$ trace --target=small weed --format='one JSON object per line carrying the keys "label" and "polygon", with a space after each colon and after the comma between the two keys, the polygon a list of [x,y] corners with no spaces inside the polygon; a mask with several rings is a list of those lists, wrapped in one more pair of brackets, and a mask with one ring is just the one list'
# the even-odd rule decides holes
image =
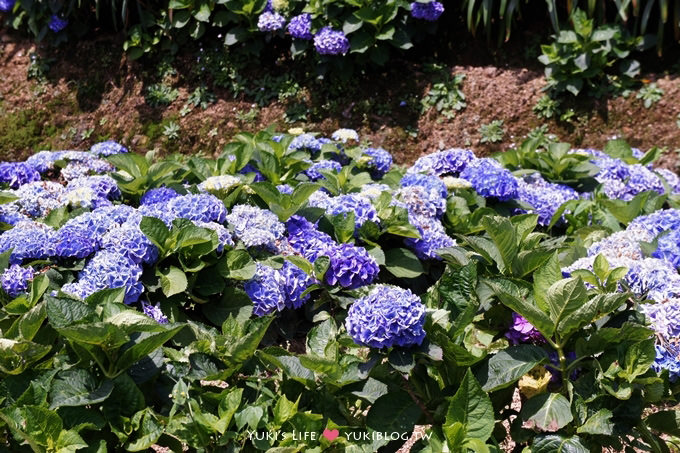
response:
{"label": "small weed", "polygon": [[107,124],[108,122],[108,118],[104,117],[102,117],[99,121],[99,126],[103,126]]}
{"label": "small weed", "polygon": [[284,119],[286,123],[307,122],[308,118],[309,108],[304,103],[296,102],[289,106],[286,110],[284,115]]}
{"label": "small weed", "polygon": [[192,107],[188,104],[184,104],[182,108],[179,113],[180,116],[183,117],[187,116],[187,115],[193,111]]}
{"label": "small weed", "polygon": [[550,134],[548,128],[548,124],[544,124],[533,129],[527,134],[526,138],[530,140],[536,140],[539,145],[537,146],[542,146],[557,142],[558,138],[555,134]]}
{"label": "small weed", "polygon": [[421,101],[421,114],[434,107],[437,112],[449,119],[454,117],[456,111],[462,110],[466,107],[465,96],[461,89],[463,81],[465,78],[465,74],[456,74],[452,77],[448,74],[444,74],[442,81],[434,83],[430,89],[425,95]]}
{"label": "small weed", "polygon": [[651,83],[651,84],[643,86],[636,95],[636,99],[641,99],[645,108],[649,109],[654,104],[658,102],[663,97],[664,91],[658,87],[656,83]]}
{"label": "small weed", "polygon": [[236,112],[235,117],[239,122],[245,123],[249,123],[255,121],[260,111],[255,107],[254,107],[247,111],[240,110]]}
{"label": "small weed", "polygon": [[27,71],[27,79],[33,79],[41,83],[47,83],[47,75],[49,72],[51,65],[54,61],[53,59],[46,59],[32,52],[29,55],[30,62]]}
{"label": "small weed", "polygon": [[559,114],[560,108],[560,101],[552,98],[547,94],[542,96],[533,108],[533,112],[540,118],[549,119],[555,117]]}
{"label": "small weed", "polygon": [[218,129],[215,127],[208,132],[208,136],[212,138],[216,137],[218,134]]}
{"label": "small weed", "polygon": [[83,130],[80,135],[81,141],[84,141],[90,138],[95,129],[93,128],[88,128],[90,129]]}
{"label": "small weed", "polygon": [[169,105],[176,100],[179,95],[179,91],[164,83],[156,83],[158,84],[153,84],[147,87],[145,98],[146,101],[150,106],[155,107]]}
{"label": "small weed", "polygon": [[493,120],[491,123],[485,124],[481,126],[478,130],[481,136],[480,143],[497,143],[502,141],[505,131],[502,126],[503,126],[503,120]]}
{"label": "small weed", "polygon": [[676,125],[679,129],[680,127],[680,115],[679,113],[676,117]]}
{"label": "small weed", "polygon": [[200,106],[204,110],[208,108],[208,106],[216,101],[215,95],[209,91],[207,87],[204,85],[195,89],[193,93],[189,97],[187,102],[197,107]]}
{"label": "small weed", "polygon": [[176,122],[172,121],[171,121],[163,127],[163,135],[169,140],[175,140],[179,138],[180,127]]}

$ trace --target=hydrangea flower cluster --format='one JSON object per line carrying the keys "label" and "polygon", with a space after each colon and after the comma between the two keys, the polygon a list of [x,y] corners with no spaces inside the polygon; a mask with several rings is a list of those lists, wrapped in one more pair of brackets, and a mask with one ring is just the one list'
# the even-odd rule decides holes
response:
{"label": "hydrangea flower cluster", "polygon": [[129,151],[126,147],[113,140],[108,140],[110,141],[101,142],[93,145],[90,149],[91,153],[98,157],[105,157],[113,155],[118,154],[128,153]]}
{"label": "hydrangea flower cluster", "polygon": [[144,315],[145,314],[160,324],[167,324],[169,321],[167,317],[163,313],[160,307],[160,303],[153,305],[145,301],[142,301],[141,304]]}
{"label": "hydrangea flower cluster", "polygon": [[321,55],[336,55],[345,54],[350,50],[350,42],[342,31],[334,30],[330,27],[324,27],[314,36],[313,40],[316,51]]}
{"label": "hydrangea flower cluster", "polygon": [[366,221],[379,222],[377,212],[368,198],[358,194],[348,194],[335,197],[329,199],[328,205],[326,209],[327,214],[333,216],[342,214],[346,217],[350,212],[355,214],[355,224],[357,229],[361,227]]}
{"label": "hydrangea flower cluster", "polygon": [[5,270],[0,277],[0,282],[3,290],[12,298],[16,297],[27,290],[30,282],[34,276],[34,270],[30,267],[25,268],[15,264]]}
{"label": "hydrangea flower cluster", "polygon": [[359,135],[355,130],[346,128],[342,128],[333,132],[331,136],[332,140],[340,142],[344,144],[350,141],[359,141]]}
{"label": "hydrangea flower cluster", "polygon": [[412,17],[429,21],[436,21],[441,15],[444,11],[444,7],[443,4],[437,1],[432,1],[425,3],[415,2],[411,3],[411,13]]}
{"label": "hydrangea flower cluster", "polygon": [[11,11],[13,9],[14,5],[16,2],[16,0],[0,0],[0,11],[5,12]]}
{"label": "hydrangea flower cluster", "polygon": [[314,283],[313,279],[295,265],[287,261],[282,268],[277,270],[258,262],[255,276],[243,286],[254,305],[253,313],[257,316],[263,316],[288,308],[297,309],[309,300],[309,294],[303,295],[307,288]]}
{"label": "hydrangea flower cluster", "polygon": [[488,158],[483,158],[472,162],[466,166],[464,170],[460,173],[460,177],[470,182],[475,190],[481,195],[488,198],[494,198],[500,201],[506,201],[517,198],[519,185],[517,179],[506,169],[501,166],[496,160]]}
{"label": "hydrangea flower cluster", "polygon": [[61,31],[66,28],[69,22],[68,19],[62,18],[55,14],[53,14],[50,18],[48,25],[49,29],[56,33]]}
{"label": "hydrangea flower cluster", "polygon": [[531,343],[538,344],[545,343],[545,339],[541,333],[530,323],[523,317],[516,313],[512,313],[512,323],[505,335],[506,338],[514,345],[522,343]]}
{"label": "hydrangea flower cluster", "polygon": [[389,152],[382,148],[368,148],[363,151],[363,155],[368,157],[366,164],[368,168],[372,170],[372,176],[377,179],[381,178],[385,174],[391,169],[393,162],[393,158]]}
{"label": "hydrangea flower cluster", "polygon": [[226,219],[228,223],[233,230],[236,237],[247,247],[273,247],[276,240],[282,237],[285,231],[285,226],[279,220],[277,216],[270,211],[253,206],[245,205],[235,205]]}
{"label": "hydrangea flower cluster", "polygon": [[310,13],[304,13],[293,17],[289,22],[287,29],[289,33],[293,38],[305,40],[309,40],[313,39],[313,35],[311,31],[312,25],[312,21]]}
{"label": "hydrangea flower cluster", "polygon": [[549,225],[554,214],[562,204],[570,200],[574,200],[579,198],[579,193],[570,187],[565,185],[556,184],[545,181],[539,173],[518,178],[518,199],[532,206],[534,208],[526,212],[538,215],[538,224],[544,226]]}
{"label": "hydrangea flower cluster", "polygon": [[13,189],[17,189],[21,186],[28,183],[40,180],[41,178],[40,173],[27,163],[21,162],[4,162],[0,164],[0,183],[6,184]]}
{"label": "hydrangea flower cluster", "polygon": [[176,191],[170,188],[162,187],[161,188],[151,189],[146,192],[141,198],[140,203],[142,205],[152,205],[158,203],[166,203],[172,199],[178,197],[179,195]]}
{"label": "hydrangea flower cluster", "polygon": [[312,152],[320,152],[323,143],[311,134],[304,133],[299,135],[298,135],[293,139],[289,145],[288,150],[306,150]]}
{"label": "hydrangea flower cluster", "polygon": [[259,16],[257,25],[259,30],[265,32],[269,32],[283,29],[286,23],[286,19],[282,15],[277,12],[273,11],[266,11]]}
{"label": "hydrangea flower cluster", "polygon": [[320,170],[331,170],[337,172],[339,172],[342,168],[341,164],[335,161],[329,160],[320,160],[322,161],[315,162],[307,169],[304,172],[307,177],[312,181],[317,181],[325,178],[323,174],[320,173]]}
{"label": "hydrangea flower cluster", "polygon": [[425,308],[418,297],[409,290],[387,285],[378,285],[366,296],[359,299],[349,308],[345,324],[347,332],[357,344],[379,349],[388,348],[395,346],[408,347],[421,344],[425,337],[423,326],[425,321]]}

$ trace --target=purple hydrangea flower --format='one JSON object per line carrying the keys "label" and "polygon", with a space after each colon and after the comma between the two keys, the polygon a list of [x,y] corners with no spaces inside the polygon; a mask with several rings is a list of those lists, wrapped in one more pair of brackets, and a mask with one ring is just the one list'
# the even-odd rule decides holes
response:
{"label": "purple hydrangea flower", "polygon": [[31,221],[20,221],[12,229],[5,232],[0,235],[0,253],[12,249],[10,257],[10,264],[21,264],[23,260],[32,259],[44,259],[48,257],[48,250],[52,234],[54,234],[54,230],[48,226],[44,224]]}
{"label": "purple hydrangea flower", "polygon": [[12,10],[16,1],[17,0],[0,0],[0,11],[4,12],[8,12]]}
{"label": "purple hydrangea flower", "polygon": [[349,51],[350,47],[349,41],[343,32],[334,30],[330,27],[323,27],[314,37],[314,44],[317,52],[322,55],[332,55],[345,54]]}
{"label": "purple hydrangea flower", "polygon": [[152,305],[148,302],[142,301],[141,303],[142,309],[144,314],[148,316],[160,324],[167,324],[169,321],[167,317],[163,313],[160,307],[160,303],[155,304],[157,305]]}
{"label": "purple hydrangea flower", "polygon": [[289,195],[292,194],[294,189],[290,186],[287,184],[281,184],[276,186],[278,190],[281,194],[285,194]]}
{"label": "purple hydrangea flower", "polygon": [[417,186],[423,187],[429,191],[434,192],[444,199],[449,195],[445,184],[440,178],[433,176],[427,176],[429,175],[411,173],[406,175],[402,178],[400,183],[402,187]]}
{"label": "purple hydrangea flower", "polygon": [[286,297],[284,292],[285,282],[285,277],[270,267],[257,262],[257,269],[253,278],[244,284],[244,289],[254,305],[253,312],[256,316],[264,316],[282,310],[285,306]]}
{"label": "purple hydrangea flower", "polygon": [[96,252],[100,247],[99,240],[99,235],[90,230],[85,223],[79,224],[72,222],[63,226],[52,236],[50,246],[49,254],[58,258],[76,258],[80,259],[85,258]]}
{"label": "purple hydrangea flower", "polygon": [[259,246],[272,247],[277,239],[281,238],[285,232],[285,228],[276,215],[270,211],[253,206],[245,205],[235,205],[227,218],[228,224],[233,228],[234,234],[246,247],[254,247]]}
{"label": "purple hydrangea flower", "polygon": [[186,195],[173,198],[168,204],[166,209],[172,211],[177,218],[184,218],[192,221],[225,223],[227,214],[227,210],[222,201],[212,194],[199,194],[195,195]]}
{"label": "purple hydrangea flower", "polygon": [[14,202],[20,207],[20,211],[32,217],[42,217],[48,214],[51,210],[56,209],[64,205],[63,196],[67,190],[61,184],[50,181],[36,181],[31,183],[24,184],[13,193],[20,198]]}
{"label": "purple hydrangea flower", "polygon": [[146,192],[141,198],[140,203],[142,205],[151,205],[157,203],[166,203],[177,197],[181,195],[171,188],[161,187],[159,188],[151,189]]}
{"label": "purple hydrangea flower", "polygon": [[103,236],[102,241],[102,248],[120,253],[127,257],[136,264],[153,264],[158,258],[159,250],[136,225],[126,224],[118,228],[113,229]]}
{"label": "purple hydrangea flower", "polygon": [[485,158],[483,159],[478,159],[469,165],[461,172],[460,177],[470,182],[477,193],[487,198],[495,198],[501,201],[506,201],[517,198],[518,186],[518,182],[511,172],[504,168],[494,159]]}
{"label": "purple hydrangea flower", "polygon": [[456,241],[446,234],[444,227],[438,219],[431,217],[420,215],[409,214],[409,221],[417,228],[421,238],[408,238],[404,239],[405,245],[413,251],[419,258],[424,260],[431,259],[441,260],[441,257],[436,253],[440,248],[452,247],[456,245]]}
{"label": "purple hydrangea flower", "polygon": [[4,291],[12,298],[16,297],[27,290],[30,282],[34,276],[34,272],[33,268],[29,267],[24,268],[16,264],[14,264],[7,268],[0,277],[0,282]]}
{"label": "purple hydrangea flower", "polygon": [[257,25],[259,30],[265,32],[269,32],[279,30],[284,28],[286,21],[284,17],[280,14],[274,11],[264,11],[258,18],[258,23]]}
{"label": "purple hydrangea flower", "polygon": [[70,181],[67,186],[67,190],[71,190],[81,188],[88,188],[92,190],[97,198],[108,200],[115,200],[121,198],[121,193],[114,179],[107,175],[96,175],[77,178]]}
{"label": "purple hydrangea flower", "polygon": [[653,257],[665,259],[671,262],[676,268],[680,268],[680,229],[673,229],[667,234],[660,235],[657,241],[657,249],[652,254]]}
{"label": "purple hydrangea flower", "polygon": [[310,296],[309,294],[302,296],[302,293],[316,281],[299,268],[290,262],[286,261],[280,272],[284,280],[284,292],[286,299],[285,303],[288,307],[296,309],[300,307],[309,300]]}
{"label": "purple hydrangea flower", "polygon": [[293,38],[306,40],[310,40],[314,37],[311,31],[312,23],[312,19],[310,13],[304,13],[293,17],[290,21],[287,28],[289,33]]}
{"label": "purple hydrangea flower", "polygon": [[324,175],[320,173],[320,170],[333,170],[339,172],[342,168],[341,164],[335,161],[327,160],[323,160],[314,163],[304,171],[305,175],[312,181],[316,181],[321,179],[325,179]]}
{"label": "purple hydrangea flower", "polygon": [[330,264],[325,276],[326,283],[330,285],[339,285],[346,289],[355,289],[372,283],[377,277],[379,273],[379,267],[375,260],[364,248],[355,246],[350,244],[341,244],[337,246],[328,248],[326,252],[330,258]]}
{"label": "purple hydrangea flower", "polygon": [[8,184],[12,189],[16,189],[25,184],[40,180],[41,178],[40,173],[32,166],[24,162],[4,162],[0,164],[0,183]]}
{"label": "purple hydrangea flower", "polygon": [[374,348],[387,348],[395,346],[407,347],[421,344],[425,337],[423,326],[425,321],[425,306],[421,303],[420,298],[413,294],[410,290],[388,285],[379,285],[366,296],[359,299],[349,308],[345,322],[345,326],[348,333],[357,344]]}
{"label": "purple hydrangea flower", "polygon": [[669,371],[669,380],[673,382],[677,381],[680,376],[680,348],[676,347],[665,347],[664,345],[656,344],[656,356],[655,361],[652,365],[652,367],[655,371],[660,372],[666,369]]}
{"label": "purple hydrangea flower", "polygon": [[433,190],[429,190],[425,187],[417,185],[404,187],[396,192],[396,200],[393,199],[393,204],[405,207],[410,214],[414,214],[424,216],[435,218],[441,218],[446,209],[446,198],[442,198],[440,192]]}
{"label": "purple hydrangea flower", "polygon": [[230,247],[234,247],[234,242],[228,230],[222,225],[218,223],[212,222],[204,223],[206,222],[195,222],[196,226],[203,228],[209,229],[213,231],[217,234],[218,240],[218,246],[216,250],[219,254],[223,251],[226,246]]}
{"label": "purple hydrangea flower", "polygon": [[355,217],[355,224],[356,228],[360,228],[366,221],[379,222],[377,211],[371,203],[370,199],[358,194],[347,194],[331,198],[325,213],[331,216],[342,214],[346,217],[350,213],[354,213]]}
{"label": "purple hydrangea flower", "polygon": [[368,148],[363,151],[363,155],[370,157],[366,165],[371,169],[374,178],[380,178],[389,171],[392,165],[393,161],[391,154],[383,148]]}
{"label": "purple hydrangea flower", "polygon": [[317,152],[321,150],[323,143],[312,135],[305,133],[297,136],[293,139],[289,145],[288,150],[306,150],[312,152]]}
{"label": "purple hydrangea flower", "polygon": [[431,1],[428,3],[423,3],[415,2],[411,3],[411,16],[417,19],[423,19],[429,21],[436,21],[441,15],[444,11],[444,8],[443,4],[437,1]]}
{"label": "purple hydrangea flower", "polygon": [[113,140],[110,140],[102,142],[93,145],[90,149],[90,153],[91,153],[98,157],[104,157],[113,155],[118,154],[127,153],[130,151],[126,147]]}
{"label": "purple hydrangea flower", "polygon": [[575,190],[568,186],[550,183],[544,180],[539,173],[532,175],[526,176],[522,179],[518,179],[518,199],[531,205],[534,209],[527,211],[530,213],[534,213],[538,215],[538,224],[544,226],[549,225],[553,216],[559,207],[564,203],[570,200],[574,200],[579,198],[579,194]]}
{"label": "purple hydrangea flower", "polygon": [[66,28],[69,22],[68,19],[62,18],[53,13],[49,21],[48,26],[53,32],[57,33],[61,31]]}
{"label": "purple hydrangea flower", "polygon": [[453,148],[451,149],[430,154],[419,158],[407,171],[407,173],[424,173],[434,176],[440,176],[447,175],[458,176],[466,167],[470,163],[476,160],[474,153],[470,150]]}
{"label": "purple hydrangea flower", "polygon": [[545,339],[543,336],[535,327],[519,314],[513,312],[512,317],[512,323],[505,335],[514,346],[521,343],[544,343]]}

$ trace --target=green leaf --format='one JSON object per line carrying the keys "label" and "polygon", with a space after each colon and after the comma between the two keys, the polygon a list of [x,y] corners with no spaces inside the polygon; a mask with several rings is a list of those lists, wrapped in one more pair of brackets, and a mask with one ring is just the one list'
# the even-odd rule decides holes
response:
{"label": "green leaf", "polygon": [[292,402],[287,399],[285,395],[282,395],[279,399],[274,407],[273,411],[274,417],[274,422],[279,426],[280,426],[296,414],[298,410],[298,406],[299,398],[297,402]]}
{"label": "green leaf", "polygon": [[87,370],[81,369],[73,369],[60,372],[58,376],[54,381],[50,390],[50,396],[51,402],[49,408],[54,409],[65,406],[81,406],[97,404],[105,400],[111,395],[113,388],[113,382],[107,379],[98,386],[96,380]]}
{"label": "green leaf", "polygon": [[549,288],[555,283],[563,278],[560,264],[558,256],[558,252],[554,252],[551,256],[533,275],[533,287],[534,297],[538,306],[544,311],[548,310],[548,306],[546,296]]}
{"label": "green leaf", "polygon": [[262,408],[258,406],[248,405],[240,411],[236,413],[234,418],[237,426],[239,430],[243,429],[247,424],[252,430],[256,430],[264,414],[264,412]]}
{"label": "green leaf", "polygon": [[506,217],[492,216],[487,216],[482,219],[482,224],[498,249],[503,262],[497,263],[502,274],[507,269],[512,269],[512,264],[518,253],[518,241],[516,236],[515,229],[511,222]]}
{"label": "green leaf", "polygon": [[646,340],[641,342],[633,344],[626,349],[624,363],[624,375],[631,384],[635,378],[644,374],[649,370],[656,357],[656,351],[653,340]]}
{"label": "green leaf", "polygon": [[650,428],[655,431],[677,437],[680,436],[680,410],[664,410],[666,411],[661,411],[651,414],[644,419],[645,424]]}
{"label": "green leaf", "polygon": [[256,269],[256,264],[246,250],[230,250],[224,258],[222,258],[218,264],[218,272],[225,278],[240,280],[249,280],[255,275]]}
{"label": "green leaf", "polygon": [[455,423],[462,423],[465,438],[474,438],[485,441],[490,437],[493,432],[495,421],[493,407],[490,399],[488,395],[481,387],[475,378],[470,369],[468,369],[458,389],[455,394],[450,400],[445,422],[444,427],[449,426]]}
{"label": "green leaf", "polygon": [[587,301],[571,313],[563,318],[557,327],[557,333],[564,337],[576,331],[586,325],[596,321],[602,317],[614,311],[628,300],[629,293],[609,293],[607,294],[600,294]]}
{"label": "green leaf", "polygon": [[586,420],[584,424],[577,429],[577,433],[581,433],[595,435],[612,435],[614,430],[615,426],[611,419],[613,415],[611,411],[607,409],[601,409]]}
{"label": "green leaf", "polygon": [[554,283],[548,290],[546,299],[548,306],[550,316],[555,325],[559,325],[562,319],[574,312],[584,304],[588,299],[587,289],[581,279],[568,278]]}
{"label": "green leaf", "polygon": [[390,273],[399,278],[414,278],[423,274],[424,270],[420,261],[414,253],[407,249],[403,248],[391,248],[385,252],[385,266]]}
{"label": "green leaf", "polygon": [[358,397],[366,400],[372,404],[379,398],[388,393],[388,386],[380,381],[369,377],[360,391],[355,391],[351,393]]}
{"label": "green leaf", "polygon": [[590,453],[590,450],[583,444],[578,436],[567,437],[560,435],[542,435],[535,438],[531,446],[531,453]]}
{"label": "green leaf", "polygon": [[155,244],[160,250],[164,250],[165,244],[170,235],[170,231],[164,222],[158,218],[145,216],[142,219],[139,226],[141,230],[151,242]]}
{"label": "green leaf", "polygon": [[[62,430],[62,420],[56,412],[37,406],[24,406],[22,407],[8,407],[0,411],[0,416],[10,428],[13,431],[20,433],[21,437],[25,438],[30,445],[34,446],[39,445],[44,447],[56,442]],[[34,451],[46,451],[43,449],[38,449],[34,447]]]}
{"label": "green leaf", "polygon": [[370,429],[379,432],[385,433],[400,432],[411,432],[422,415],[422,411],[418,405],[407,392],[399,390],[399,391],[390,392],[377,399],[370,409],[366,418],[366,426]]}
{"label": "green leaf", "polygon": [[152,334],[145,333],[139,336],[133,346],[125,350],[116,363],[118,371],[125,370],[142,358],[150,354],[164,344],[178,333],[185,325],[181,325],[169,327],[163,332]]}
{"label": "green leaf", "polygon": [[483,390],[490,392],[510,386],[536,366],[547,362],[548,358],[547,354],[542,348],[531,345],[517,345],[500,351],[490,358],[484,367],[482,367],[477,375]]}
{"label": "green leaf", "polygon": [[521,297],[509,293],[505,288],[495,281],[490,280],[485,282],[491,289],[496,297],[504,304],[525,318],[546,337],[551,337],[554,331],[554,324],[548,315],[529,301]]}
{"label": "green leaf", "polygon": [[187,289],[188,283],[185,273],[180,269],[174,266],[170,266],[169,268],[159,272],[162,291],[167,298],[183,292]]}
{"label": "green leaf", "polygon": [[51,346],[36,343],[24,340],[13,340],[5,338],[0,338],[0,371],[4,373],[16,375],[21,373],[30,368],[31,365],[39,360],[51,351]]}
{"label": "green leaf", "polygon": [[524,403],[521,410],[520,417],[524,422],[523,426],[527,426],[531,429],[536,428],[542,431],[554,432],[562,428],[574,419],[573,418],[569,402],[565,397],[558,393],[544,393],[535,396]]}

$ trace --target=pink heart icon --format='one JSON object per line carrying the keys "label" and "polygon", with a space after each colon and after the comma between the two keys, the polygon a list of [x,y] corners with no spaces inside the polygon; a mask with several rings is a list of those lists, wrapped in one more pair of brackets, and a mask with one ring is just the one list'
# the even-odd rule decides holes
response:
{"label": "pink heart icon", "polygon": [[339,435],[339,431],[338,429],[328,430],[330,429],[325,429],[322,434],[322,435],[326,438],[331,442],[336,439]]}

